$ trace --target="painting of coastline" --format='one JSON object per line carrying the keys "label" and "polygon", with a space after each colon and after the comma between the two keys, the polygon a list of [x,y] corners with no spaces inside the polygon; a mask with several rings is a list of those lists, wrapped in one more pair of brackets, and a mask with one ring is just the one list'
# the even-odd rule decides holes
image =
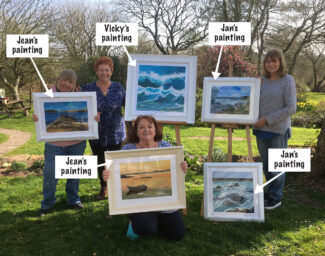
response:
{"label": "painting of coastline", "polygon": [[155,197],[172,196],[171,177],[171,165],[170,160],[158,160],[156,161],[133,162],[127,163],[121,163],[119,167],[120,167],[121,186],[122,194],[122,200],[127,199],[134,199]]}
{"label": "painting of coastline", "polygon": [[174,112],[184,112],[184,100],[185,88],[186,66],[154,65],[139,65],[137,94],[136,111],[151,111]]}
{"label": "painting of coastline", "polygon": [[88,118],[87,101],[75,101],[71,102],[45,102],[44,105],[45,118],[46,126],[46,130],[48,133],[63,132],[84,131],[88,131]]}
{"label": "painting of coastline", "polygon": [[250,172],[213,172],[212,178],[213,188],[213,212],[231,212],[250,213],[254,213],[254,203],[253,174]]}
{"label": "painting of coastline", "polygon": [[251,89],[249,86],[213,86],[211,92],[211,103],[210,114],[249,114],[250,97],[250,93]]}

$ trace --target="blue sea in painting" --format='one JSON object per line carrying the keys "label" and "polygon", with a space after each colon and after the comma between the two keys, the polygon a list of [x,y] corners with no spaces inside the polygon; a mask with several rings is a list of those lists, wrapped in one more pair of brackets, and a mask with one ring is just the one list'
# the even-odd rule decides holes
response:
{"label": "blue sea in painting", "polygon": [[48,102],[44,103],[45,117],[46,125],[47,125],[58,119],[60,117],[64,116],[73,118],[76,122],[83,122],[81,123],[88,122],[88,120],[87,101],[79,101],[77,102]]}
{"label": "blue sea in painting", "polygon": [[250,100],[249,102],[250,92],[251,87],[245,86],[217,86],[212,88],[211,93],[211,106],[210,113],[213,114],[249,114],[249,108]]}
{"label": "blue sea in painting", "polygon": [[184,110],[185,77],[186,67],[184,66],[167,66],[143,65],[139,65],[138,87],[137,94],[137,102],[136,109],[139,111],[154,111],[177,112],[183,112]]}
{"label": "blue sea in painting", "polygon": [[254,197],[253,182],[252,173],[246,173],[252,178],[219,178],[213,178],[213,206],[214,212],[231,212],[254,213]]}

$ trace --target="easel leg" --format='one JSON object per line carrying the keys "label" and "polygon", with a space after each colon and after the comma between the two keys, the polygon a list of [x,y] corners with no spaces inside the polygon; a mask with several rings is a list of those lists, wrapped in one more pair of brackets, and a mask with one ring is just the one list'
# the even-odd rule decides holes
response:
{"label": "easel leg", "polygon": [[250,130],[250,126],[248,125],[246,125],[246,133],[247,143],[248,149],[249,161],[252,162],[253,162],[253,157],[252,150],[251,141]]}
{"label": "easel leg", "polygon": [[232,162],[232,128],[228,128],[228,162]]}
{"label": "easel leg", "polygon": [[208,160],[208,162],[211,162],[212,156],[213,145],[214,141],[214,137],[216,124],[213,123],[211,126],[210,140],[209,145]]}

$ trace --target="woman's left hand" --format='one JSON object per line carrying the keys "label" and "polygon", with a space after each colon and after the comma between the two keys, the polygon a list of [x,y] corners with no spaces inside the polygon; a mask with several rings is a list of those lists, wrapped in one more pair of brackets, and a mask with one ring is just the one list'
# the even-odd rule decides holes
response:
{"label": "woman's left hand", "polygon": [[259,128],[263,128],[267,123],[267,121],[265,117],[261,117],[254,125],[254,127]]}
{"label": "woman's left hand", "polygon": [[186,174],[188,167],[187,163],[188,162],[185,161],[181,162],[181,167],[182,171]]}
{"label": "woman's left hand", "polygon": [[101,112],[97,112],[97,115],[95,117],[95,121],[99,122],[100,120],[100,116]]}

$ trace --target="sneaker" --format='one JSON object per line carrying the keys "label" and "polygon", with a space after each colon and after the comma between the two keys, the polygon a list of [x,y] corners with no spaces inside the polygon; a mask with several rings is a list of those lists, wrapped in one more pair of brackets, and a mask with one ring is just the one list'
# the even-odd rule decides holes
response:
{"label": "sneaker", "polygon": [[75,209],[80,210],[84,208],[83,204],[80,202],[79,203],[72,205],[69,206],[70,209]]}
{"label": "sneaker", "polygon": [[266,192],[264,195],[264,206],[270,199],[270,198],[268,194]]}
{"label": "sneaker", "polygon": [[264,208],[268,210],[272,210],[280,206],[281,205],[281,201],[280,200],[276,200],[271,198],[264,204]]}
{"label": "sneaker", "polygon": [[138,238],[139,236],[135,233],[134,233],[131,222],[129,222],[128,229],[126,235],[126,237],[132,240],[134,240]]}
{"label": "sneaker", "polygon": [[42,217],[48,214],[50,210],[40,209],[39,212],[39,217]]}

